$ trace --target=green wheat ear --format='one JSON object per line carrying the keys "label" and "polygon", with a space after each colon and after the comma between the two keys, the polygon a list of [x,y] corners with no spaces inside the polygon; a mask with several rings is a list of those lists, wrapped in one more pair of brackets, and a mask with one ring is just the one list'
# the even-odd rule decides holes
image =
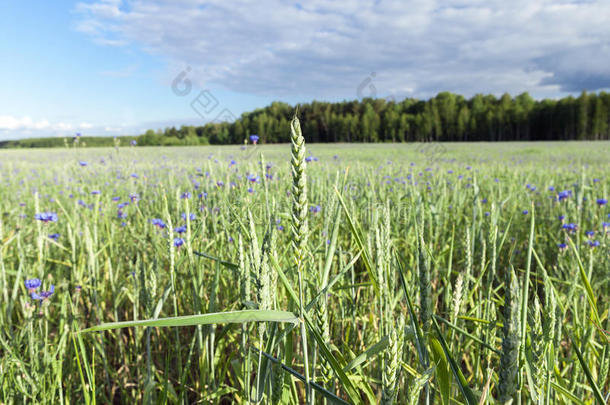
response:
{"label": "green wheat ear", "polygon": [[512,403],[514,397],[518,388],[519,358],[519,349],[521,338],[520,330],[519,285],[513,270],[509,269],[506,274],[504,316],[502,350],[500,362],[498,393],[498,400],[502,403]]}
{"label": "green wheat ear", "polygon": [[293,183],[292,188],[292,243],[295,253],[295,259],[298,271],[302,269],[303,262],[306,248],[308,228],[307,217],[307,181],[305,169],[306,167],[305,157],[306,151],[305,144],[305,140],[302,134],[298,117],[296,115],[291,122],[291,140],[292,144],[291,153],[291,167]]}

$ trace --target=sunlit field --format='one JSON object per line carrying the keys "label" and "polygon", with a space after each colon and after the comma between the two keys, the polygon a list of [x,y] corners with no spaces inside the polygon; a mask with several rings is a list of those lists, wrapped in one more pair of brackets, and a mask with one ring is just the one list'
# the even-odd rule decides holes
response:
{"label": "sunlit field", "polygon": [[64,149],[0,150],[0,404],[169,403],[233,403],[491,404],[500,403],[579,404],[606,403],[609,389],[610,221],[610,142],[410,144],[310,144],[304,152],[296,136],[293,145],[259,145],[159,148],[152,147],[84,148],[74,145]]}

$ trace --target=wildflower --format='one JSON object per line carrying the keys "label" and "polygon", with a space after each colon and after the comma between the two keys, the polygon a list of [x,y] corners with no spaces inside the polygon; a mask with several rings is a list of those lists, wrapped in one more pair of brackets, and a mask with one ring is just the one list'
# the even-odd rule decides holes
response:
{"label": "wildflower", "polygon": [[129,197],[132,203],[136,203],[140,200],[140,196],[138,194],[132,193]]}
{"label": "wildflower", "polygon": [[218,187],[222,187],[224,186],[224,182],[219,180],[219,181],[216,182],[216,183]]}
{"label": "wildflower", "polygon": [[33,300],[38,300],[42,305],[42,302],[50,297],[54,292],[54,285],[51,285],[48,291],[42,291],[39,293],[33,292],[32,291],[30,295]]}
{"label": "wildflower", "polygon": [[524,210],[521,212],[525,215],[526,215],[530,212],[528,210]]}
{"label": "wildflower", "polygon": [[121,210],[125,207],[129,205],[129,202],[125,202],[118,204],[117,207],[120,211]]}
{"label": "wildflower", "polygon": [[572,191],[570,190],[565,190],[560,192],[559,192],[557,196],[558,201],[561,201],[568,198],[572,195]]}
{"label": "wildflower", "polygon": [[185,242],[183,238],[177,237],[179,238],[174,238],[173,243],[173,244],[175,247],[179,247],[183,245]]}
{"label": "wildflower", "polygon": [[166,225],[161,219],[157,218],[153,218],[151,221],[152,224],[156,226],[160,229],[164,229],[166,226]]}
{"label": "wildflower", "polygon": [[54,234],[49,234],[48,236],[49,238],[54,240],[57,241],[59,239],[60,235],[59,233],[52,233]]}
{"label": "wildflower", "polygon": [[120,200],[120,197],[116,196],[118,197],[114,197],[113,196],[112,201],[116,202]]}
{"label": "wildflower", "polygon": [[565,243],[560,243],[557,245],[560,251],[563,252],[567,249],[567,244]]}
{"label": "wildflower", "polygon": [[235,160],[231,159],[229,163],[229,167],[230,167],[237,164],[237,162]]}
{"label": "wildflower", "polygon": [[562,229],[566,229],[568,231],[572,233],[576,231],[578,227],[576,224],[572,223],[570,223],[562,225]]}
{"label": "wildflower", "polygon": [[549,186],[548,189],[550,191],[555,191],[555,187],[553,186]]}
{"label": "wildflower", "polygon": [[[189,220],[192,221],[196,220],[196,215],[194,213],[190,213],[189,216]],[[186,213],[182,213],[181,216],[182,219],[186,221],[187,215],[186,217]]]}
{"label": "wildflower", "polygon": [[88,165],[88,162],[84,161],[79,161],[79,163],[78,161],[79,165],[83,167]]}
{"label": "wildflower", "polygon": [[117,214],[117,218],[120,219],[126,219],[127,217],[127,215],[124,211],[120,210],[119,210]]}
{"label": "wildflower", "polygon": [[599,198],[601,199],[597,199],[597,203],[600,207],[607,204],[608,200],[604,198]]}
{"label": "wildflower", "polygon": [[36,278],[32,279],[26,279],[24,283],[29,292],[33,292],[36,289],[41,285],[41,283],[40,279]]}
{"label": "wildflower", "polygon": [[315,205],[317,206],[311,206],[309,209],[310,212],[314,214],[315,214],[321,211],[321,209],[320,205]]}
{"label": "wildflower", "polygon": [[588,231],[586,231],[585,234],[588,238],[592,238],[594,235],[594,231],[590,230]]}
{"label": "wildflower", "polygon": [[39,220],[45,223],[51,222],[55,222],[59,219],[58,218],[57,214],[53,212],[42,212],[44,213],[39,213],[35,214],[35,219]]}
{"label": "wildflower", "polygon": [[589,240],[587,242],[590,247],[592,248],[600,246],[600,242],[599,241],[595,241]]}
{"label": "wildflower", "polygon": [[284,227],[281,225],[277,225],[277,230],[282,231],[284,230]]}
{"label": "wildflower", "polygon": [[490,212],[485,212],[484,214],[487,218],[490,214]]}
{"label": "wildflower", "polygon": [[185,192],[181,194],[181,198],[184,199],[190,199],[192,195],[191,194],[190,192]]}
{"label": "wildflower", "polygon": [[182,225],[183,226],[179,226],[174,230],[179,234],[186,232],[187,228],[186,226]]}
{"label": "wildflower", "polygon": [[563,222],[565,218],[565,217],[564,215],[560,215],[559,214],[558,219]]}
{"label": "wildflower", "polygon": [[247,189],[248,193],[253,193],[254,191],[255,190],[251,187],[250,187]]}
{"label": "wildflower", "polygon": [[102,193],[98,190],[94,190],[90,192],[92,193],[90,194],[95,195],[99,195]]}
{"label": "wildflower", "polygon": [[81,133],[80,132],[76,132],[75,136],[76,134],[76,137],[81,137]]}
{"label": "wildflower", "polygon": [[483,198],[481,201],[482,204],[486,204],[488,200],[486,199],[488,198]]}
{"label": "wildflower", "polygon": [[259,140],[260,139],[258,135],[254,134],[251,134],[249,138],[251,142],[255,145],[256,145]]}
{"label": "wildflower", "polygon": [[135,179],[139,178],[139,175],[135,173],[133,173],[130,175],[132,178],[137,178]]}
{"label": "wildflower", "polygon": [[136,146],[137,145],[137,141],[136,140],[132,140],[131,142],[131,146]]}

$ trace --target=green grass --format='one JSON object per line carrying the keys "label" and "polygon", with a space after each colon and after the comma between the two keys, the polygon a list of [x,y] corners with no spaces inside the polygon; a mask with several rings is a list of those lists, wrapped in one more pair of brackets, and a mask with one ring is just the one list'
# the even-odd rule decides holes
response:
{"label": "green grass", "polygon": [[[587,404],[608,401],[609,384],[610,230],[609,205],[598,206],[596,200],[610,196],[609,142],[530,143],[414,145],[372,144],[307,145],[307,152],[320,160],[307,163],[307,207],[321,206],[318,213],[307,210],[307,236],[295,262],[293,186],[290,145],[153,148],[82,148],[35,150],[0,150],[0,404],[115,403],[274,403],[392,403],[394,394],[397,403],[494,404],[501,391],[516,403]],[[55,293],[40,305],[29,297],[24,280],[39,277],[42,291],[55,284]],[[505,311],[507,273],[513,269],[517,283],[509,297],[511,311]],[[48,211],[58,213],[58,222],[41,223],[33,215]],[[564,230],[558,216],[579,226],[575,232]],[[507,378],[517,355],[515,386]],[[563,202],[554,199],[561,190],[573,191]],[[151,224],[152,217],[165,221],[164,230]],[[127,218],[117,217],[120,202],[131,202],[121,210]],[[180,235],[185,243],[176,248],[172,241]],[[260,177],[257,183],[247,180],[248,173]],[[140,195],[137,203],[130,200],[131,193]],[[518,330],[517,340],[505,335]]]}

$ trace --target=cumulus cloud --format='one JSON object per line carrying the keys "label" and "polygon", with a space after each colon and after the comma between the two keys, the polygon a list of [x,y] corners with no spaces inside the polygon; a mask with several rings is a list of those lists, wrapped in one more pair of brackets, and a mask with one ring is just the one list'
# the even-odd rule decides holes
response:
{"label": "cumulus cloud", "polygon": [[104,0],[78,4],[79,29],[101,43],[113,45],[133,45],[169,60],[168,80],[188,66],[192,67],[192,75],[204,83],[216,83],[234,91],[273,96],[356,97],[356,89],[366,78],[372,78],[378,95],[428,96],[444,90],[470,95],[478,92],[493,93],[530,91],[534,94],[549,95],[586,89],[595,90],[609,87],[610,27],[605,17],[610,15],[610,2],[602,0],[585,2],[538,0],[493,1],[437,0],[386,0],[376,1],[346,0],[339,2],[312,0],[306,2],[261,0],[256,2],[238,0],[228,3],[222,0],[165,0],[137,1]]}

